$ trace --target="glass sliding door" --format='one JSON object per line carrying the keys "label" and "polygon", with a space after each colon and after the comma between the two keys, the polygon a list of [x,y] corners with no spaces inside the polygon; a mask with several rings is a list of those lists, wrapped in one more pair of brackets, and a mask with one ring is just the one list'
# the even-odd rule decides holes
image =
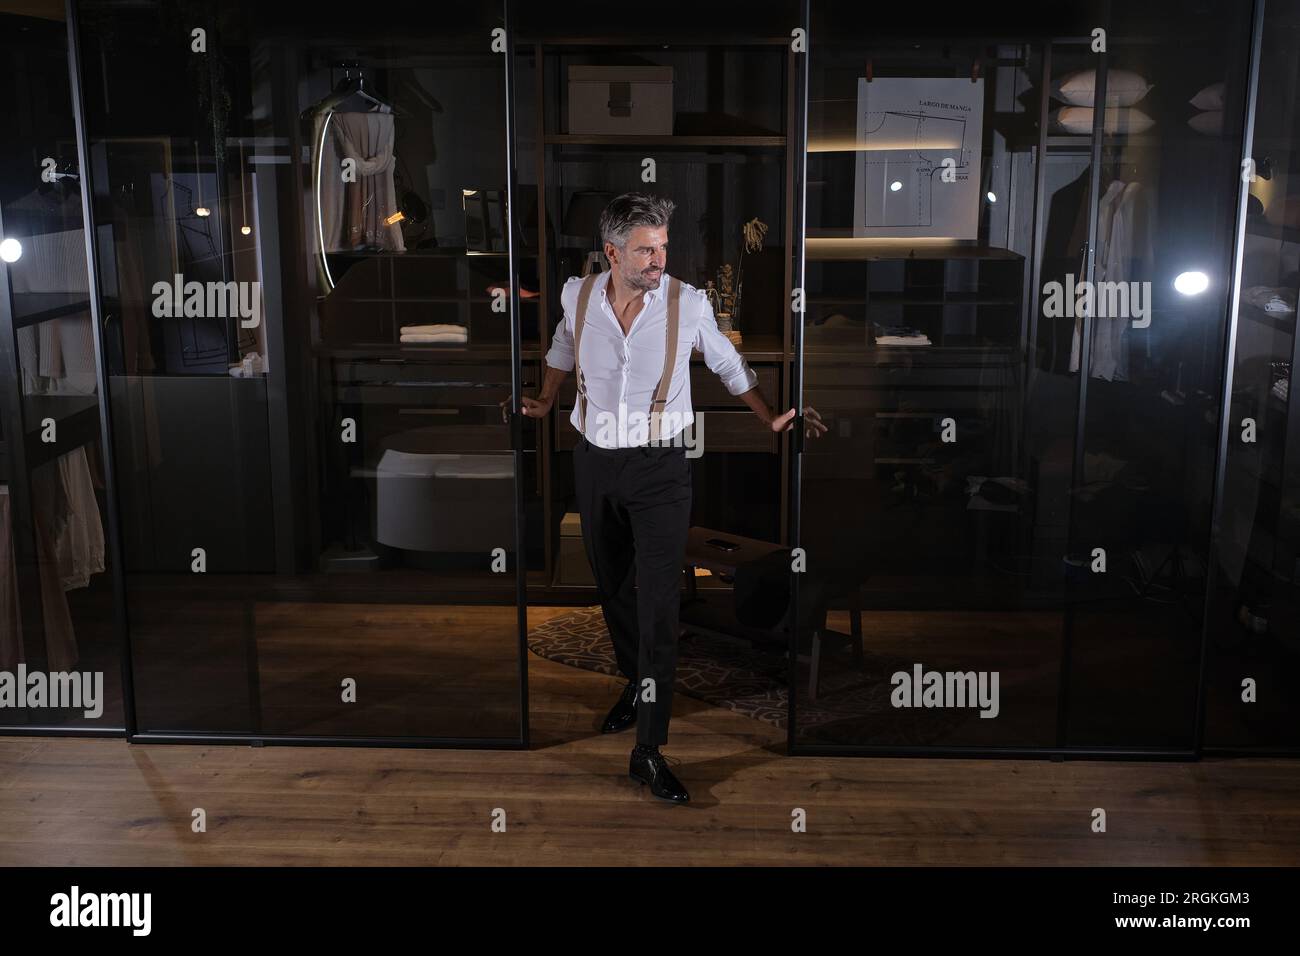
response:
{"label": "glass sliding door", "polygon": [[32,5],[0,3],[0,67],[8,93],[0,109],[7,134],[0,140],[0,728],[14,732],[123,733],[124,705],[113,553],[111,499],[100,413],[103,402],[86,264],[86,245],[72,93],[69,80],[67,24],[60,18],[34,17]]}
{"label": "glass sliding door", "polygon": [[1300,276],[1300,4],[1292,0],[1272,0],[1258,5],[1255,74],[1251,96],[1253,127],[1246,155],[1254,162],[1246,167],[1237,293],[1213,561],[1214,585],[1207,622],[1204,748],[1235,752],[1294,751],[1300,747],[1300,704],[1294,691],[1300,663],[1300,410],[1292,384],[1300,347],[1296,329],[1296,299]]}
{"label": "glass sliding door", "polygon": [[353,5],[316,5],[309,14],[271,3],[192,4],[77,2],[98,249],[126,577],[126,603],[139,735],[521,745],[525,740],[521,486],[535,469],[532,428],[511,413],[520,385],[516,268],[511,252],[503,6],[391,3],[366,16]]}
{"label": "glass sliding door", "polygon": [[1219,416],[1250,35],[1249,5],[1226,1],[1199,3],[1192,17],[1181,3],[1113,4],[1107,20],[1107,50],[1097,55],[1098,83],[1106,83],[1105,128],[1095,112],[1090,144],[1097,167],[1092,260],[1094,315],[1075,324],[1070,362],[1080,394],[1070,512],[1069,573],[1064,651],[1062,745],[1071,749],[1193,751],[1195,732]]}
{"label": "glass sliding door", "polygon": [[944,14],[930,33],[901,16],[857,17],[849,4],[811,3],[802,332],[796,345],[802,396],[830,425],[825,437],[804,439],[797,465],[799,535],[808,570],[794,575],[800,603],[791,740],[796,751],[1189,752],[1193,749],[1220,383],[1249,22],[1236,4],[1207,2],[1197,17],[1179,16],[1174,5],[1060,4],[1026,19],[986,11]]}
{"label": "glass sliding door", "polygon": [[[799,347],[803,404],[817,410],[830,429],[821,438],[804,438],[799,467],[799,544],[807,553],[807,571],[797,575],[799,622],[792,744],[808,751],[1050,748],[1056,743],[1063,581],[1061,561],[1071,459],[1069,385],[1045,354],[1051,343],[1036,319],[1040,258],[1070,256],[1051,202],[1068,189],[1073,216],[1086,205],[1086,164],[1051,162],[1042,150],[1048,51],[1011,25],[1003,34],[987,23],[943,23],[954,32],[926,36],[898,18],[863,23],[845,4],[813,3],[809,62],[804,309]],[[1064,419],[1044,423],[1040,410]]]}

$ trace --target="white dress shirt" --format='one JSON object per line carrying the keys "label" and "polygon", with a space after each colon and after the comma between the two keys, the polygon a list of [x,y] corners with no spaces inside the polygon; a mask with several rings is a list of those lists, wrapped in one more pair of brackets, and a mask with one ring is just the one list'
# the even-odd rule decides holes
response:
{"label": "white dress shirt", "polygon": [[[664,367],[666,338],[668,273],[662,275],[657,289],[643,293],[643,304],[626,337],[605,293],[612,273],[606,270],[594,282],[582,331],[582,370],[587,392],[586,438],[601,447],[631,447],[647,444],[648,414]],[[676,359],[661,420],[660,441],[666,442],[695,420],[690,398],[690,352],[699,348],[708,367],[720,378],[731,395],[740,395],[757,385],[757,376],[730,340],[719,331],[711,304],[704,292],[683,281],[679,301],[679,327]],[[574,315],[582,279],[577,276],[568,280],[560,293],[564,319],[558,324],[545,360],[549,366],[566,371],[574,370]],[[580,431],[577,401],[569,420]]]}

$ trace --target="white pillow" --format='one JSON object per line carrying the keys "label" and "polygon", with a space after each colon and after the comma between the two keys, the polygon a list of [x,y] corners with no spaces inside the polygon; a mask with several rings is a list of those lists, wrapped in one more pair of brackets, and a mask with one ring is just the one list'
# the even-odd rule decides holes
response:
{"label": "white pillow", "polygon": [[[1150,129],[1154,124],[1154,120],[1138,109],[1124,109],[1109,107],[1105,110],[1104,132],[1110,134],[1138,134]],[[1053,114],[1053,118],[1060,127],[1070,133],[1091,134],[1093,126],[1093,109],[1089,107],[1070,106],[1059,109]]]}
{"label": "white pillow", "polygon": [[1199,110],[1224,110],[1224,82],[1219,82],[1205,87],[1189,100],[1190,104]]}
{"label": "white pillow", "polygon": [[[1131,71],[1117,69],[1108,71],[1106,82],[1106,106],[1111,107],[1126,107],[1138,102],[1153,87],[1141,76]],[[1096,78],[1095,68],[1072,73],[1056,83],[1055,98],[1071,105],[1089,107],[1094,106]]]}
{"label": "white pillow", "polygon": [[1188,124],[1191,128],[1199,133],[1210,135],[1222,133],[1224,110],[1208,110],[1195,115],[1188,120]]}

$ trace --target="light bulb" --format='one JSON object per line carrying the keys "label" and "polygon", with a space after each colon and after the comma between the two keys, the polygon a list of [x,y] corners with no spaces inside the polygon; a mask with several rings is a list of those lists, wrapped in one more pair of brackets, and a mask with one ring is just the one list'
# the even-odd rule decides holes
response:
{"label": "light bulb", "polygon": [[21,256],[23,251],[21,244],[18,240],[11,238],[7,238],[0,242],[0,259],[7,263],[12,263],[17,261]]}
{"label": "light bulb", "polygon": [[207,217],[211,214],[209,208],[204,206],[197,206],[195,210],[196,215],[200,217]]}
{"label": "light bulb", "polygon": [[901,190],[902,186],[902,182],[896,180],[890,184],[890,190],[894,192]]}
{"label": "light bulb", "polygon": [[245,225],[241,227],[241,233],[246,236],[251,234],[252,230],[250,225]]}
{"label": "light bulb", "polygon": [[1174,281],[1174,288],[1182,294],[1190,296],[1200,294],[1208,288],[1209,282],[1207,275],[1199,271],[1190,271],[1179,274]]}

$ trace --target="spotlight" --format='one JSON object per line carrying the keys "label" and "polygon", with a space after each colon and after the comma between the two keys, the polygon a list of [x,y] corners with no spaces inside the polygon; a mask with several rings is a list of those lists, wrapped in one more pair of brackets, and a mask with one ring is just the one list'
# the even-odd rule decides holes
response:
{"label": "spotlight", "polygon": [[7,263],[12,263],[17,261],[22,255],[22,246],[18,240],[11,238],[7,238],[0,242],[0,259]]}
{"label": "spotlight", "polygon": [[1190,271],[1179,274],[1174,281],[1174,288],[1182,294],[1190,296],[1200,294],[1208,288],[1209,280],[1205,273],[1198,271]]}
{"label": "spotlight", "polygon": [[895,181],[890,184],[890,190],[894,192],[901,190],[902,186],[901,181]]}

